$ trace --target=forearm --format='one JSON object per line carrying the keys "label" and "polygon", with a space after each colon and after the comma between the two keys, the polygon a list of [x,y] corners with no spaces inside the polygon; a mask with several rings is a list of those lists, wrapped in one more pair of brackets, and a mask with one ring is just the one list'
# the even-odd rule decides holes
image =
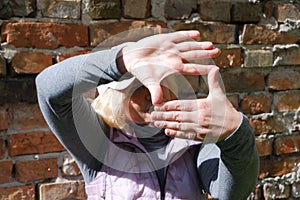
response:
{"label": "forearm", "polygon": [[91,89],[95,88],[97,85],[109,82],[114,80],[118,80],[121,75],[117,67],[116,62],[117,55],[121,48],[114,48],[110,50],[101,51],[84,55],[74,57],[66,60],[62,62],[56,64],[48,68],[39,74],[36,80],[37,85],[38,95],[43,96],[49,99],[51,104],[56,105],[64,105],[68,104],[73,100]]}
{"label": "forearm", "polygon": [[118,79],[121,75],[117,68],[115,60],[121,47],[111,50],[103,51],[75,57],[71,58],[48,68],[38,75],[36,81],[39,104],[42,112],[50,128],[67,150],[73,155],[82,171],[87,182],[92,178],[90,169],[98,170],[101,166],[101,159],[103,158],[105,150],[105,130],[100,125],[96,114],[92,109],[82,94],[97,86],[98,85]]}
{"label": "forearm", "polygon": [[[201,177],[204,188],[215,198],[220,199],[245,199],[250,193],[255,185],[257,179],[259,163],[258,155],[256,150],[254,136],[248,120],[244,115],[242,124],[236,132],[229,138],[223,141],[219,142],[213,147],[208,146],[203,148],[204,152],[200,152],[198,159],[198,169],[204,173],[204,169],[210,169],[206,177]],[[210,155],[204,160],[199,158],[204,155],[205,151]]]}

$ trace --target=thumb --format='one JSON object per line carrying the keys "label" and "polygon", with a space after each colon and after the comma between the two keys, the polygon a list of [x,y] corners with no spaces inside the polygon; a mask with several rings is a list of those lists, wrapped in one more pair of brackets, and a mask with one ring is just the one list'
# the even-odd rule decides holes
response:
{"label": "thumb", "polygon": [[151,100],[153,105],[157,105],[161,103],[162,103],[163,97],[163,92],[161,87],[160,84],[154,83],[150,84],[147,84],[146,87],[147,87],[149,91],[151,96]]}
{"label": "thumb", "polygon": [[209,71],[208,76],[208,80],[209,94],[222,93],[224,94],[225,92],[225,90],[223,82],[221,76],[219,72],[219,68],[217,67],[215,67]]}

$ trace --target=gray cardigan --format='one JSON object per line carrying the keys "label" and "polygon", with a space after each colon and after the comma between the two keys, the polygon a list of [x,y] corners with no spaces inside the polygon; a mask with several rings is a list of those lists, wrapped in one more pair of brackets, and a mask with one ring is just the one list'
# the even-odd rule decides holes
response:
{"label": "gray cardigan", "polygon": [[[83,96],[84,93],[100,85],[119,79],[122,75],[118,70],[116,62],[117,54],[123,46],[117,46],[111,49],[99,51],[84,55],[77,56],[56,64],[46,69],[37,76],[36,82],[39,104],[43,114],[50,128],[59,140],[73,157],[76,161],[83,175],[84,179],[87,184],[93,180],[101,169],[102,164],[101,161],[105,154],[105,141],[102,137],[106,137],[108,129],[105,125],[99,121],[95,112]],[[199,183],[203,189],[217,199],[228,199],[233,200],[246,199],[255,186],[257,178],[259,165],[259,159],[255,145],[254,134],[247,118],[244,115],[242,123],[236,132],[229,138],[216,144],[203,144],[201,150],[197,158],[197,168],[202,177]],[[96,157],[91,151],[98,152]],[[88,132],[90,137],[83,137]],[[99,132],[105,132],[100,137]],[[86,143],[90,144],[87,149]]]}

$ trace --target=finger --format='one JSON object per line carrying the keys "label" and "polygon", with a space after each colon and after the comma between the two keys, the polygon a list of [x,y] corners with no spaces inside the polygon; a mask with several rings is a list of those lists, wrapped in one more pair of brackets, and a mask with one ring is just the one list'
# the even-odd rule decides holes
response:
{"label": "finger", "polygon": [[170,129],[166,129],[165,132],[166,135],[170,137],[175,137],[184,139],[188,139],[193,140],[195,139],[197,134],[194,132],[186,132],[175,130]]}
{"label": "finger", "polygon": [[178,73],[186,75],[204,75],[208,74],[210,70],[216,67],[215,65],[207,65],[199,64],[189,63],[185,63],[181,69],[178,69]]}
{"label": "finger", "polygon": [[[150,116],[153,122],[157,121],[159,125],[160,124],[167,125],[162,123],[164,122],[169,122],[184,123],[197,124],[197,126],[206,127],[206,128],[210,126],[216,124],[211,124],[213,123],[209,111],[203,110],[203,112],[199,110],[199,111],[188,112],[176,111],[167,111],[161,112],[153,111]],[[175,129],[179,127],[167,127],[169,128],[173,128]],[[168,124],[171,125],[178,125],[176,124]],[[159,127],[164,128],[168,128],[166,127],[161,127],[162,125]]]}
{"label": "finger", "polygon": [[170,33],[167,35],[171,40],[175,42],[179,42],[193,38],[198,38],[200,35],[199,31],[193,30],[189,30],[187,31],[179,31],[171,33]]}
{"label": "finger", "polygon": [[[203,99],[199,99],[179,100],[174,100],[166,102],[163,103],[155,106],[154,108],[155,112],[176,111],[185,112],[192,112],[197,115],[201,112],[206,113],[211,109],[210,100],[207,98]],[[190,116],[191,113],[189,113]]]}
{"label": "finger", "polygon": [[165,134],[171,137],[175,137],[185,139],[196,140],[200,141],[204,141],[205,138],[208,133],[197,133],[193,132],[181,131],[169,129],[165,129]]}
{"label": "finger", "polygon": [[209,127],[199,126],[199,124],[193,123],[178,122],[168,121],[155,121],[154,124],[156,127],[160,128],[176,130],[186,132],[193,132],[202,134],[206,134],[209,133]]}
{"label": "finger", "polygon": [[151,100],[153,105],[157,105],[161,104],[161,103],[163,99],[163,93],[162,89],[160,85],[156,83],[148,83],[144,85],[148,88],[148,89],[150,93],[151,96]]}
{"label": "finger", "polygon": [[154,107],[155,111],[192,111],[197,109],[197,101],[183,100],[172,100],[174,101],[169,101],[159,105],[157,105]]}
{"label": "finger", "polygon": [[185,41],[187,42],[182,42],[175,45],[178,51],[185,52],[185,51],[196,50],[210,50],[214,48],[213,45],[213,43],[209,42],[203,42],[189,41]]}
{"label": "finger", "polygon": [[185,63],[182,68],[178,70],[178,73],[186,75],[203,75],[208,74],[210,70],[216,67],[215,65],[207,65],[201,64],[189,63]]}
{"label": "finger", "polygon": [[209,50],[193,50],[182,52],[180,53],[180,57],[187,60],[199,60],[205,58],[212,58],[217,57],[220,53],[220,49],[216,48],[215,49]]}
{"label": "finger", "polygon": [[218,93],[219,94],[224,94],[225,91],[223,83],[221,76],[219,72],[219,68],[218,67],[214,67],[208,74],[208,81],[209,93],[210,95]]}
{"label": "finger", "polygon": [[186,131],[190,131],[199,132],[198,128],[198,124],[192,123],[181,122],[167,121],[154,121],[154,125],[157,127],[161,128],[165,128],[177,130]]}
{"label": "finger", "polygon": [[173,121],[188,122],[192,122],[196,123],[195,118],[196,117],[192,117],[197,115],[197,113],[195,112],[187,112],[179,111],[161,112],[153,111],[151,114],[151,119],[154,121]]}

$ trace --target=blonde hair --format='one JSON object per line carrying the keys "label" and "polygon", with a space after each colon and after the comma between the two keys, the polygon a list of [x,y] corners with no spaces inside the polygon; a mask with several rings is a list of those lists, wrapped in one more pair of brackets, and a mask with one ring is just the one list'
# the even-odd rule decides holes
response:
{"label": "blonde hair", "polygon": [[[108,87],[101,96],[100,94],[93,102],[92,105],[97,114],[99,119],[104,121],[110,127],[119,129],[125,131],[129,131],[128,123],[130,120],[126,113],[129,109],[125,107],[129,105],[129,98],[134,91],[139,87],[136,86],[141,86],[141,84],[133,84],[125,89],[121,91],[113,89]],[[162,82],[162,86],[164,86],[169,89],[170,100],[178,99],[178,88],[177,81],[182,82],[180,78],[179,80],[177,75],[172,77],[170,76],[165,78]]]}
{"label": "blonde hair", "polygon": [[124,108],[126,97],[125,93],[110,88],[106,88],[108,89],[104,92],[102,96],[98,96],[94,101],[92,105],[101,121],[101,119],[109,126],[113,128],[115,128],[123,130],[125,129],[127,122],[126,124],[127,119]]}

